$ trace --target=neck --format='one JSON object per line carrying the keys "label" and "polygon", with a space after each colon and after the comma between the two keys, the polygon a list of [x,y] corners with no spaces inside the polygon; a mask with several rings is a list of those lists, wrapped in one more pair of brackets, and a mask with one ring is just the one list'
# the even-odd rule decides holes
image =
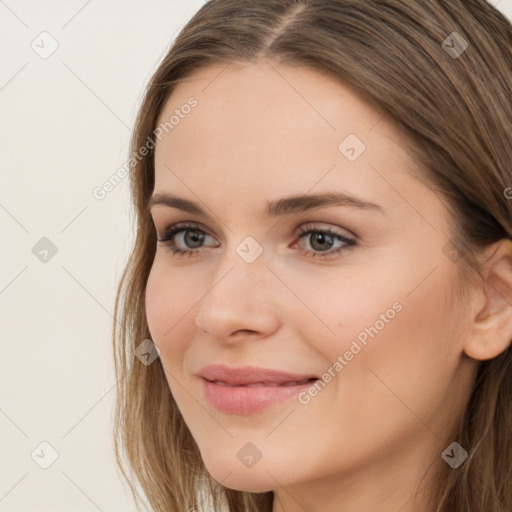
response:
{"label": "neck", "polygon": [[358,468],[354,468],[325,476],[312,481],[296,483],[292,486],[279,487],[275,491],[272,512],[358,512],[362,510],[377,510],[381,512],[431,512],[432,506],[429,501],[437,471],[445,462],[439,457],[445,446],[435,438],[427,447],[416,439],[412,439],[407,443],[403,443],[399,451],[378,456]]}

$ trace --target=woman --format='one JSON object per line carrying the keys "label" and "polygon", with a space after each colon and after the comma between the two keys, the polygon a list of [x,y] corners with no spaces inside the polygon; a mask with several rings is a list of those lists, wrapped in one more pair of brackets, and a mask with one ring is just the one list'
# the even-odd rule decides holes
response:
{"label": "woman", "polygon": [[207,2],[182,30],[149,83],[133,134],[131,180],[138,235],[117,293],[114,340],[119,387],[116,415],[116,455],[135,496],[139,484],[153,510],[303,511],[506,512],[512,510],[512,103],[512,25],[485,0],[214,0]]}

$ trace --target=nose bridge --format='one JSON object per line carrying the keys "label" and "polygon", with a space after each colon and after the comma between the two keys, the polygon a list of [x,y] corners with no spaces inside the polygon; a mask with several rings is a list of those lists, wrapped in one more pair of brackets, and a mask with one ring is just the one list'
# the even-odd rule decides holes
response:
{"label": "nose bridge", "polygon": [[219,299],[225,303],[233,301],[240,306],[247,305],[265,288],[265,284],[268,280],[270,273],[267,267],[267,258],[262,246],[251,236],[247,236],[240,242],[229,246],[218,265],[210,289],[205,298],[209,298],[211,303]]}
{"label": "nose bridge", "polygon": [[272,305],[271,281],[273,277],[267,266],[268,260],[262,246],[251,235],[226,251],[216,269],[213,280],[200,304],[195,323],[202,329],[218,339],[226,338],[233,332],[241,330],[265,331],[272,328],[275,322],[275,309]]}
{"label": "nose bridge", "polygon": [[[226,250],[222,256],[215,275],[215,284],[224,276],[238,279],[241,282],[249,281],[247,282],[266,280],[269,271],[266,266],[269,262],[269,258],[268,249],[264,251],[263,242],[260,243],[253,235],[246,235],[241,238],[235,232],[231,238],[232,242],[228,241]],[[258,235],[259,238],[264,235]]]}

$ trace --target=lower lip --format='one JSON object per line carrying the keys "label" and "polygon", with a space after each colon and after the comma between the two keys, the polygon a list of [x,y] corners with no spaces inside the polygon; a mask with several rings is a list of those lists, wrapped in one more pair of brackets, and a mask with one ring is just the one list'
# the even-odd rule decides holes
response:
{"label": "lower lip", "polygon": [[311,387],[316,381],[310,381],[304,384],[289,386],[262,386],[258,387],[236,386],[226,386],[214,383],[202,378],[203,383],[204,393],[208,402],[217,409],[222,412],[232,414],[249,414],[260,411],[275,404],[294,398],[296,399],[299,393]]}

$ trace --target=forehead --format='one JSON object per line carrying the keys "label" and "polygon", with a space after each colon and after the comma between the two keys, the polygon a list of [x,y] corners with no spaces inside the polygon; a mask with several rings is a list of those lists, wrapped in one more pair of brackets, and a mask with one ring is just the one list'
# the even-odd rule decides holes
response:
{"label": "forehead", "polygon": [[[155,190],[198,188],[214,190],[222,182],[225,194],[263,195],[267,197],[295,193],[305,193],[314,187],[322,191],[330,189],[349,189],[354,193],[383,204],[382,194],[389,194],[389,182],[413,180],[408,169],[412,162],[407,153],[406,141],[379,109],[363,100],[353,89],[328,76],[307,68],[285,66],[268,61],[257,64],[235,63],[210,66],[197,71],[176,86],[160,115],[159,125],[173,119],[172,126],[157,144],[155,151]],[[194,108],[183,107],[191,104],[191,97],[196,101]]]}

